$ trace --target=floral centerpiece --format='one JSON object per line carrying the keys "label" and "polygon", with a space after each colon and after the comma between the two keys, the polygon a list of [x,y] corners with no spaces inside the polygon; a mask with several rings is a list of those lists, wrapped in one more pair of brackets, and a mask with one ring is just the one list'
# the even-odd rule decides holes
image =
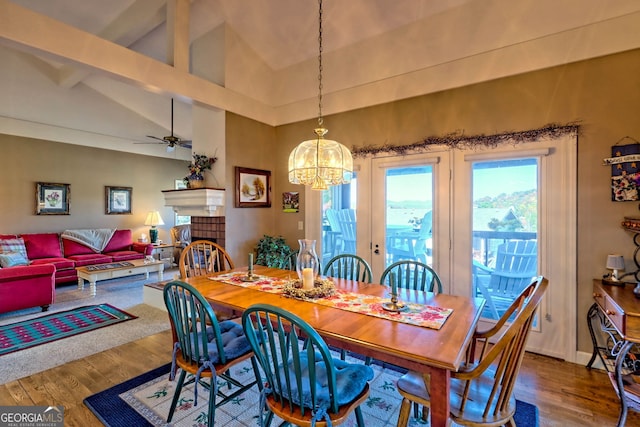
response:
{"label": "floral centerpiece", "polygon": [[193,161],[189,165],[189,174],[184,179],[185,183],[187,183],[190,188],[200,188],[204,186],[204,174],[205,170],[211,170],[213,165],[217,161],[217,157],[209,157],[205,155],[193,153]]}

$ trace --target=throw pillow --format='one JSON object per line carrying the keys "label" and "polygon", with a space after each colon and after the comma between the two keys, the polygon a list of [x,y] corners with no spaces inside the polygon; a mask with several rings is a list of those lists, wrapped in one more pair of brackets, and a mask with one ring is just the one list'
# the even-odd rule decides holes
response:
{"label": "throw pillow", "polygon": [[14,239],[0,239],[0,253],[16,253],[14,252],[20,253],[27,260],[27,253],[25,244],[23,238],[16,238]]}
{"label": "throw pillow", "polygon": [[28,265],[28,260],[22,254],[15,252],[10,253],[4,253],[0,254],[0,266],[5,267],[11,267],[15,266]]}

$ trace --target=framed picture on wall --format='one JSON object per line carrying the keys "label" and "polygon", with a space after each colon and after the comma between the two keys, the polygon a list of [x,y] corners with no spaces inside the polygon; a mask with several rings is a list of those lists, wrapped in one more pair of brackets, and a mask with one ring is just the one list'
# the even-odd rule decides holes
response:
{"label": "framed picture on wall", "polygon": [[271,207],[270,190],[270,180],[271,172],[264,170],[254,169],[239,167],[235,167],[236,182],[235,195],[235,207]]}
{"label": "framed picture on wall", "polygon": [[132,214],[132,187],[121,187],[105,186],[105,214]]}
{"label": "framed picture on wall", "polygon": [[70,211],[70,184],[47,183],[37,182],[36,185],[36,215],[69,215]]}

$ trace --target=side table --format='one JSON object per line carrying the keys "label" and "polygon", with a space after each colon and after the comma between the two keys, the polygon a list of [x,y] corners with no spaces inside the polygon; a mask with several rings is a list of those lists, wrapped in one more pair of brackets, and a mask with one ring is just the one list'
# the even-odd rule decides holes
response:
{"label": "side table", "polygon": [[620,399],[621,409],[617,426],[622,427],[625,423],[629,407],[640,411],[640,383],[636,382],[631,374],[640,370],[640,357],[638,349],[640,342],[640,301],[633,293],[633,286],[615,286],[603,284],[602,280],[593,279],[593,295],[595,302],[589,310],[587,320],[594,348],[591,359],[587,365],[589,369],[595,360],[599,356],[605,367],[614,388]]}
{"label": "side table", "polygon": [[152,256],[159,261],[168,262],[171,268],[174,264],[173,253],[174,249],[174,245],[170,244],[160,243],[154,243],[153,246]]}

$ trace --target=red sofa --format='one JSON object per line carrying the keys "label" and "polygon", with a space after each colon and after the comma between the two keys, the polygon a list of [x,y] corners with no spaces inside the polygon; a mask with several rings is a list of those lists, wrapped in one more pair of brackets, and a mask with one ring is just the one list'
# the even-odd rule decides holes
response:
{"label": "red sofa", "polygon": [[0,313],[41,306],[43,311],[47,311],[50,304],[53,304],[55,300],[55,283],[54,279],[55,267],[52,263],[43,265],[37,265],[19,266],[4,268],[0,268]]}
{"label": "red sofa", "polygon": [[0,268],[0,312],[4,312],[33,307],[42,306],[44,312],[54,300],[55,286],[62,283],[77,282],[76,267],[136,259],[142,259],[153,252],[153,245],[133,242],[131,230],[116,230],[102,252],[98,253],[83,244],[64,238],[59,233],[30,233],[19,235],[0,235],[0,239],[23,239],[29,265]]}

